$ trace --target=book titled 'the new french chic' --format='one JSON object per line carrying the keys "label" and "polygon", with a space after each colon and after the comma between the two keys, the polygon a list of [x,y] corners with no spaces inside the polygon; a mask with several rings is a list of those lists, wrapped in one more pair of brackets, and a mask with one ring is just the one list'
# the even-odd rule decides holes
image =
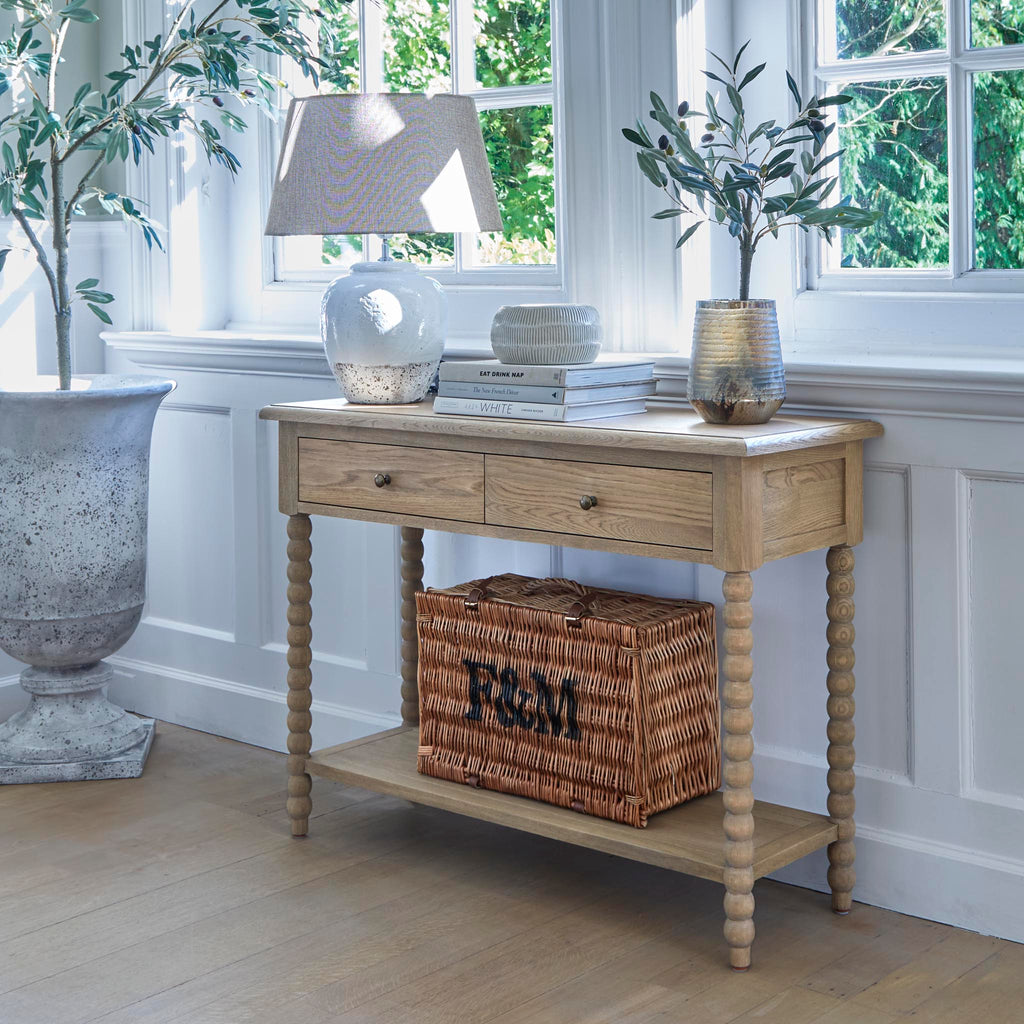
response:
{"label": "book titled 'the new french chic'", "polygon": [[576,387],[648,380],[653,378],[654,361],[632,359],[626,360],[597,362],[578,366],[552,366],[503,364],[496,360],[467,361],[447,360],[440,364],[439,381],[482,382],[501,383],[532,386]]}

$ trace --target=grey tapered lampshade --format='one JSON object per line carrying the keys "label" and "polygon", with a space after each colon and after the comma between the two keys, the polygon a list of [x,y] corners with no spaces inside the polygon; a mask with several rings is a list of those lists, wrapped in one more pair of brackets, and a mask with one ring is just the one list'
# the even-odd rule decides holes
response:
{"label": "grey tapered lampshade", "polygon": [[370,233],[499,231],[503,228],[474,101],[464,96],[386,93],[326,95],[294,99],[289,108],[265,233],[269,235],[317,235]]}

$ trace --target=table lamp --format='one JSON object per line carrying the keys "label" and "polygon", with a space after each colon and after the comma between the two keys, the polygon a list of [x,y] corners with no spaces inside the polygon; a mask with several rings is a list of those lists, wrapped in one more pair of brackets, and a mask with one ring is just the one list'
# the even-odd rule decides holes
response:
{"label": "table lamp", "polygon": [[378,233],[384,236],[384,257],[376,262],[358,262],[328,286],[321,302],[321,332],[328,361],[347,400],[363,404],[400,404],[423,399],[441,360],[447,325],[447,299],[440,284],[410,263],[390,258],[386,234],[402,232],[477,232],[503,229],[474,101],[464,96],[389,93],[321,95],[294,99],[289,107],[265,232],[268,236]]}

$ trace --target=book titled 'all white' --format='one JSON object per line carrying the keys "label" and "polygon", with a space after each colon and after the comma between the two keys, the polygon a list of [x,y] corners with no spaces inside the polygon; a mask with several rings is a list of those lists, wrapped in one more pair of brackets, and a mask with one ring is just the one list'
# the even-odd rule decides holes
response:
{"label": "book titled 'all white'", "polygon": [[572,422],[643,413],[646,407],[646,399],[640,398],[569,405],[549,403],[534,403],[484,399],[438,397],[434,399],[433,412],[439,414],[462,415],[558,422]]}

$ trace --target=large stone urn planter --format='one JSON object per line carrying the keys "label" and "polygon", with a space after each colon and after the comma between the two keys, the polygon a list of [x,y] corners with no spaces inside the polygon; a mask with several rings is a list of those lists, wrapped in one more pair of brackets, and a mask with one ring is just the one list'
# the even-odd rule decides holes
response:
{"label": "large stone urn planter", "polygon": [[135,717],[106,699],[106,686],[113,672],[102,660],[119,649],[131,636],[140,620],[144,601],[150,439],[156,410],[175,382],[157,377],[100,375],[75,377],[71,391],[56,391],[56,379],[39,377],[20,384],[0,383],[0,649],[29,666],[21,673],[21,686],[31,695],[28,706],[0,725],[0,784],[133,777],[140,775],[152,741],[154,721]]}

